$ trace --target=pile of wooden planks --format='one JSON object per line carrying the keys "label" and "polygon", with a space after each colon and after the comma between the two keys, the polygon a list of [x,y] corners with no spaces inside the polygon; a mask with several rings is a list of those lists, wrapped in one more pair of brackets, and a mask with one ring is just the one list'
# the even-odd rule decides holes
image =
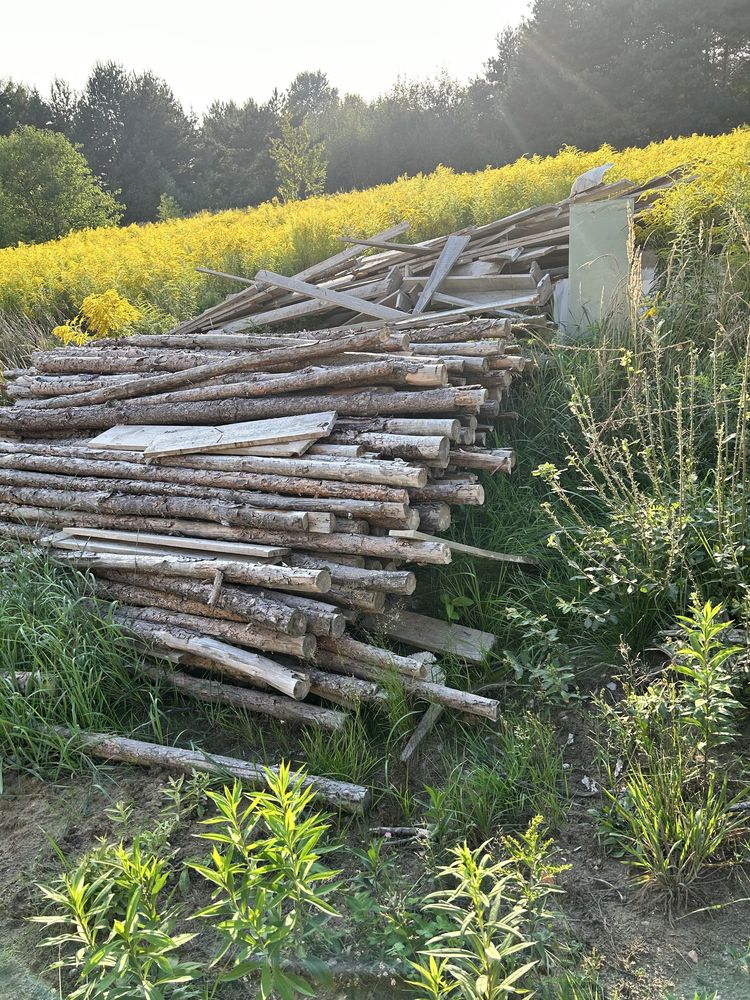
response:
{"label": "pile of wooden planks", "polygon": [[598,184],[557,203],[526,209],[501,219],[416,244],[398,242],[410,225],[404,221],[370,238],[341,237],[347,249],[290,277],[263,269],[250,279],[200,268],[205,273],[243,283],[246,288],[177,327],[176,334],[216,331],[230,334],[311,322],[329,327],[357,323],[394,323],[403,328],[446,322],[481,314],[518,319],[543,309],[552,295],[555,280],[568,276],[569,223],[570,205],[613,198],[633,198],[636,216],[643,216],[673,179],[663,175],[641,186],[624,180],[607,185]]}
{"label": "pile of wooden planks", "polygon": [[[0,410],[0,536],[47,546],[59,560],[92,572],[96,601],[113,605],[114,618],[149,657],[143,679],[170,685],[188,696],[233,705],[287,722],[338,730],[347,724],[347,709],[364,702],[382,705],[396,681],[407,698],[430,706],[401,755],[406,764],[443,708],[496,720],[498,701],[447,685],[438,657],[447,654],[477,665],[494,646],[495,636],[417,615],[404,607],[417,584],[412,567],[446,565],[454,551],[524,563],[524,557],[482,551],[441,539],[457,506],[484,503],[479,473],[510,473],[514,452],[494,445],[494,428],[513,416],[506,403],[510,385],[530,364],[514,340],[528,321],[516,309],[543,307],[566,251],[567,201],[412,247],[392,242],[406,227],[395,227],[289,279],[261,271],[247,289],[172,332],[35,352],[31,368],[5,371],[5,394],[14,404]],[[315,781],[345,808],[363,808],[367,795]],[[88,745],[127,760],[137,751],[91,733]],[[265,328],[310,318],[328,327],[280,335]],[[580,198],[623,194],[621,184],[584,193]],[[161,749],[141,750],[144,762],[164,759]],[[384,646],[387,640],[401,644],[399,654]],[[363,258],[363,245],[380,251]]]}

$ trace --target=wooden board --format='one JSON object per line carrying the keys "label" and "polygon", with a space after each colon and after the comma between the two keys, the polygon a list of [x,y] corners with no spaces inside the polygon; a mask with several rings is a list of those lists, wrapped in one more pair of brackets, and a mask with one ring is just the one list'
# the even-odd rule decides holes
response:
{"label": "wooden board", "polygon": [[305,295],[310,298],[319,300],[348,309],[355,313],[359,313],[381,319],[404,319],[409,315],[399,311],[346,293],[334,291],[295,279],[282,276],[270,271],[262,270],[256,274],[256,282],[272,284],[290,291]]}
{"label": "wooden board", "polygon": [[498,641],[496,635],[411,612],[401,611],[381,616],[366,616],[363,621],[366,626],[406,644],[437,653],[456,656],[475,664],[482,664],[487,653],[494,649]]}
{"label": "wooden board", "polygon": [[[177,550],[171,547],[158,545],[145,545],[140,540],[133,542],[124,542],[109,540],[75,537],[70,537],[61,533],[48,536],[40,540],[40,544],[63,550],[88,554],[94,553],[151,556],[167,556],[177,554],[199,560],[203,560],[216,554],[208,546],[193,549],[181,548]],[[237,562],[258,563],[271,563],[275,561],[233,554],[232,559]]]}
{"label": "wooden board", "polygon": [[[117,451],[143,451],[159,437],[166,433],[186,429],[181,425],[117,425],[87,442],[87,447]],[[249,448],[232,449],[232,455],[245,456],[290,458],[304,455],[315,442],[317,438],[309,438],[300,440]]]}
{"label": "wooden board", "polygon": [[389,532],[389,537],[404,538],[418,541],[435,542],[440,542],[453,551],[501,562],[509,562],[524,565],[538,566],[538,560],[533,558],[501,553],[472,546],[418,531],[409,529],[401,530],[394,529]]}
{"label": "wooden board", "polygon": [[284,547],[241,542],[213,540],[180,536],[165,535],[143,532],[129,532],[110,529],[99,529],[82,527],[64,528],[62,534],[75,537],[107,539],[124,542],[133,541],[179,549],[198,549],[204,552],[212,552],[250,557],[266,560],[278,560],[290,551]]}
{"label": "wooden board", "polygon": [[414,307],[414,314],[420,314],[427,308],[434,293],[439,287],[442,281],[447,277],[471,238],[467,235],[461,235],[455,234],[448,237],[429,277]]}
{"label": "wooden board", "polygon": [[333,427],[337,416],[335,410],[317,413],[226,424],[213,427],[195,426],[177,427],[156,437],[143,451],[145,455],[153,457],[197,453],[218,453],[235,452],[238,448],[242,448],[326,437]]}

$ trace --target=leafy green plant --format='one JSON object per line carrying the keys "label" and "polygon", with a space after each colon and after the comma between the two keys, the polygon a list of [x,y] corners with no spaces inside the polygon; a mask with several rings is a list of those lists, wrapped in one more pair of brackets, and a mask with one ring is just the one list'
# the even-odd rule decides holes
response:
{"label": "leafy green plant", "polygon": [[560,640],[559,630],[551,624],[546,615],[534,615],[510,606],[506,611],[507,617],[517,630],[520,647],[517,651],[505,650],[505,660],[512,669],[517,682],[524,682],[538,701],[552,705],[569,705],[577,696],[577,680],[569,652]]}
{"label": "leafy green plant", "polygon": [[351,883],[343,899],[356,927],[358,946],[365,946],[371,954],[402,961],[415,957],[420,948],[441,929],[447,929],[446,922],[437,914],[424,911],[421,889],[422,878],[415,880],[399,871],[393,858],[386,854],[383,839],[372,840],[366,851],[352,851],[361,868]]}
{"label": "leafy green plant", "polygon": [[742,651],[742,647],[724,643],[720,638],[732,624],[720,621],[724,608],[709,601],[701,606],[696,600],[691,609],[691,615],[677,618],[683,630],[684,642],[675,650],[673,668],[683,679],[679,698],[682,720],[688,732],[694,731],[699,739],[696,748],[702,760],[704,776],[707,772],[713,752],[719,747],[731,743],[736,735],[736,719],[742,707],[733,692],[733,680],[730,665],[732,658]]}
{"label": "leafy green plant", "polygon": [[439,871],[439,877],[452,880],[456,885],[432,893],[425,908],[448,917],[452,927],[430,939],[424,952],[425,960],[411,963],[418,978],[409,981],[420,1000],[438,1000],[456,993],[468,1000],[495,1000],[512,995],[529,996],[531,991],[524,986],[536,962],[524,962],[520,954],[533,946],[525,937],[525,906],[513,898],[515,880],[508,861],[493,862],[484,845],[473,851],[465,843],[452,848],[453,862]]}
{"label": "leafy green plant", "polygon": [[461,620],[462,612],[474,607],[474,600],[469,596],[465,594],[453,594],[447,591],[443,591],[440,595],[442,606],[447,620],[453,622],[457,622]]}
{"label": "leafy green plant", "polygon": [[599,815],[600,830],[606,844],[632,868],[636,883],[646,889],[659,890],[669,908],[684,906],[700,881],[708,872],[730,862],[732,848],[746,829],[746,818],[740,813],[731,811],[732,798],[726,777],[719,780],[712,771],[705,786],[695,790],[689,782],[692,764],[678,744],[672,756],[665,756],[644,766],[639,763],[633,764],[619,787],[603,789],[606,805]]}
{"label": "leafy green plant", "polygon": [[684,611],[693,591],[725,592],[738,604],[747,597],[746,556],[749,541],[747,512],[748,430],[750,423],[750,338],[735,347],[716,338],[709,353],[694,345],[673,346],[656,317],[637,321],[629,345],[620,355],[624,382],[618,393],[616,420],[611,411],[600,414],[595,401],[579,383],[573,380],[571,406],[578,425],[576,439],[568,438],[567,473],[548,461],[534,472],[548,485],[552,499],[544,505],[554,527],[550,542],[581,581],[610,600],[613,614],[617,614],[616,598],[631,604],[637,599],[652,614],[664,606]]}
{"label": "leafy green plant", "polygon": [[276,994],[284,1000],[291,1000],[295,995],[315,996],[315,991],[305,979],[283,967],[290,950],[302,950],[302,936],[312,913],[335,916],[337,912],[326,898],[336,889],[333,880],[338,873],[320,865],[324,849],[319,844],[330,828],[318,812],[303,816],[315,794],[301,777],[293,780],[288,766],[282,764],[277,771],[266,771],[267,790],[244,794],[239,784],[208,794],[219,814],[202,822],[211,829],[200,836],[213,844],[209,863],[190,866],[213,887],[212,902],[195,916],[211,920],[223,942],[212,966],[220,965],[219,981],[233,981],[255,973],[260,973],[259,996],[264,999]]}
{"label": "leafy green plant", "polygon": [[186,1000],[200,995],[193,986],[202,974],[200,965],[183,959],[179,951],[196,935],[176,932],[180,914],[164,896],[170,869],[167,859],[143,852],[137,836],[130,848],[103,844],[69,873],[65,873],[52,885],[38,887],[54,912],[30,918],[57,933],[43,941],[43,946],[57,948],[62,956],[50,968],[73,971],[77,976],[78,985],[70,995],[70,1000],[101,998],[105,1000],[128,1000],[139,997],[149,1000]]}
{"label": "leafy green plant", "polygon": [[553,923],[558,914],[549,907],[549,897],[564,892],[557,884],[558,877],[572,866],[568,864],[557,864],[552,859],[554,840],[544,837],[544,819],[540,816],[535,816],[525,831],[517,835],[505,835],[501,837],[502,850],[512,865],[509,869],[516,884],[516,897],[523,905],[526,913],[525,934],[530,940],[542,966],[549,970],[559,957]]}

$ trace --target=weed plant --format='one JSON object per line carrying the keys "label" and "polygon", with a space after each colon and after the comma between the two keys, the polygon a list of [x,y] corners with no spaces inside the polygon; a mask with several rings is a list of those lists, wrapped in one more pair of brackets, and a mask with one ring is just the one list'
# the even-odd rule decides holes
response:
{"label": "weed plant", "polygon": [[723,609],[710,603],[694,607],[691,616],[681,618],[682,641],[676,644],[673,671],[678,679],[657,680],[640,692],[628,688],[620,705],[600,707],[608,732],[600,748],[604,771],[604,805],[598,815],[600,833],[606,845],[630,866],[635,882],[643,888],[657,890],[669,909],[684,907],[710,872],[731,866],[741,855],[748,825],[745,813],[732,807],[747,794],[733,790],[730,774],[732,759],[728,751],[734,734],[733,722],[742,708],[733,693],[729,663],[740,649],[722,642],[721,635],[730,625],[717,621]]}

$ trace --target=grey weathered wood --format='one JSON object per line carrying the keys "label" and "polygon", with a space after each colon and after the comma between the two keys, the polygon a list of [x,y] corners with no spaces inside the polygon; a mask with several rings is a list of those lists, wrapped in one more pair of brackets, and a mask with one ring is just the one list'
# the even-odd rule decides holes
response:
{"label": "grey weathered wood", "polygon": [[[72,744],[80,746],[89,753],[106,760],[149,766],[163,767],[189,774],[195,771],[234,776],[254,788],[266,788],[268,772],[277,773],[278,767],[258,764],[207,752],[159,745],[105,733],[70,730],[56,726],[56,731],[69,738]],[[370,794],[368,789],[351,783],[292,772],[290,777],[295,781],[301,778],[304,785],[312,788],[321,800],[331,807],[354,813],[363,813],[369,808]]]}
{"label": "grey weathered wood", "polygon": [[[406,694],[414,698],[443,705],[453,709],[497,721],[500,706],[499,702],[473,693],[451,688],[439,683],[407,677],[402,675],[399,680]],[[318,655],[318,661],[326,668],[335,672],[349,674],[366,680],[383,681],[384,673],[381,668],[322,650]]]}
{"label": "grey weathered wood", "polygon": [[405,318],[408,314],[357,297],[343,292],[338,292],[265,270],[260,270],[256,276],[256,281],[275,285],[282,288],[344,308],[356,313],[360,313],[382,319],[389,320],[397,320]]}
{"label": "grey weathered wood", "polygon": [[251,682],[257,680],[297,700],[303,700],[309,691],[309,682],[306,677],[259,654],[226,643],[209,636],[172,625],[166,626],[139,621],[128,615],[115,611],[112,616],[114,621],[122,626],[125,630],[157,648],[162,648],[199,655],[212,662],[217,670],[227,665]]}
{"label": "grey weathered wood", "polygon": [[142,532],[127,532],[104,529],[71,527],[63,529],[63,534],[75,537],[109,539],[115,541],[139,543],[146,545],[150,544],[165,548],[202,550],[204,556],[215,555],[219,557],[242,556],[252,559],[277,560],[288,553],[288,549],[284,547],[263,545],[243,542],[223,541],[219,540],[209,541],[204,538],[193,538],[171,535]]}
{"label": "grey weathered wood", "polygon": [[[98,404],[147,396],[160,392],[196,384],[225,374],[271,370],[288,366],[297,366],[308,360],[323,357],[346,350],[356,350],[377,345],[385,341],[385,335],[380,331],[369,331],[336,340],[323,340],[305,345],[296,344],[287,348],[273,348],[263,351],[226,356],[196,367],[193,360],[193,367],[179,371],[147,376],[116,384],[105,389],[95,389],[77,396],[75,405],[92,407]],[[54,397],[40,401],[38,405],[50,409],[58,407]]]}
{"label": "grey weathered wood", "polygon": [[[315,636],[306,634],[294,636],[258,626],[255,622],[251,625],[195,614],[186,608],[182,611],[174,610],[178,602],[153,598],[146,592],[147,588],[131,588],[105,583],[97,585],[97,592],[118,602],[114,615],[117,621],[144,623],[169,630],[175,628],[197,633],[217,639],[235,646],[240,646],[271,653],[283,653],[309,659],[314,657],[316,649]],[[123,603],[132,598],[136,604]]]}
{"label": "grey weathered wood", "polygon": [[415,304],[413,312],[418,315],[423,312],[429,304],[433,294],[440,286],[441,282],[449,275],[454,265],[469,242],[470,237],[455,234],[448,237],[429,277]]}
{"label": "grey weathered wood", "polygon": [[423,743],[444,711],[444,706],[436,703],[431,703],[422,715],[418,723],[401,752],[400,757],[400,763],[407,766],[412,763]]}
{"label": "grey weathered wood", "polygon": [[196,452],[219,453],[260,445],[326,437],[333,427],[337,415],[334,410],[322,413],[301,415],[292,417],[243,422],[212,427],[186,427],[174,428],[159,435],[144,448],[144,453],[152,457],[196,453]]}
{"label": "grey weathered wood", "polygon": [[319,649],[355,659],[359,662],[376,666],[385,670],[392,670],[409,677],[424,678],[426,674],[426,667],[422,660],[401,656],[389,650],[373,646],[346,636],[340,638],[324,637],[319,640]]}
{"label": "grey weathered wood", "polygon": [[482,665],[488,653],[492,653],[498,642],[496,635],[405,610],[397,610],[382,618],[366,619],[366,624],[405,644],[445,655],[455,656],[477,665]]}
{"label": "grey weathered wood", "polygon": [[452,551],[500,562],[508,562],[522,565],[539,566],[537,558],[507,554],[468,545],[448,539],[438,539],[429,534],[424,533],[417,530],[393,530],[389,533],[393,538],[408,539],[427,543],[441,541]]}
{"label": "grey weathered wood", "polygon": [[[254,287],[243,290],[197,316],[179,325],[174,332],[183,333],[215,326],[224,319],[239,314],[252,303],[253,298],[257,297],[259,291],[254,284]],[[327,259],[311,265],[294,276],[304,281],[318,280],[336,272],[341,266],[360,255],[359,247],[353,246]],[[404,221],[375,235],[375,238],[386,239],[397,236],[408,230],[409,223]]]}
{"label": "grey weathered wood", "polygon": [[213,679],[195,677],[178,670],[156,665],[144,665],[139,671],[158,683],[167,685],[190,697],[203,701],[230,705],[248,712],[262,714],[294,724],[303,725],[316,725],[337,732],[345,728],[349,718],[345,712],[294,700],[278,695],[222,683]]}
{"label": "grey weathered wood", "polygon": [[83,551],[79,553],[55,552],[58,560],[91,569],[95,571],[99,568],[149,574],[161,574],[187,577],[200,580],[213,580],[216,572],[221,571],[228,581],[272,588],[288,589],[305,593],[327,593],[330,588],[330,574],[325,570],[311,570],[282,567],[264,563],[250,564],[218,559],[203,560],[176,556],[170,557],[87,553]]}

